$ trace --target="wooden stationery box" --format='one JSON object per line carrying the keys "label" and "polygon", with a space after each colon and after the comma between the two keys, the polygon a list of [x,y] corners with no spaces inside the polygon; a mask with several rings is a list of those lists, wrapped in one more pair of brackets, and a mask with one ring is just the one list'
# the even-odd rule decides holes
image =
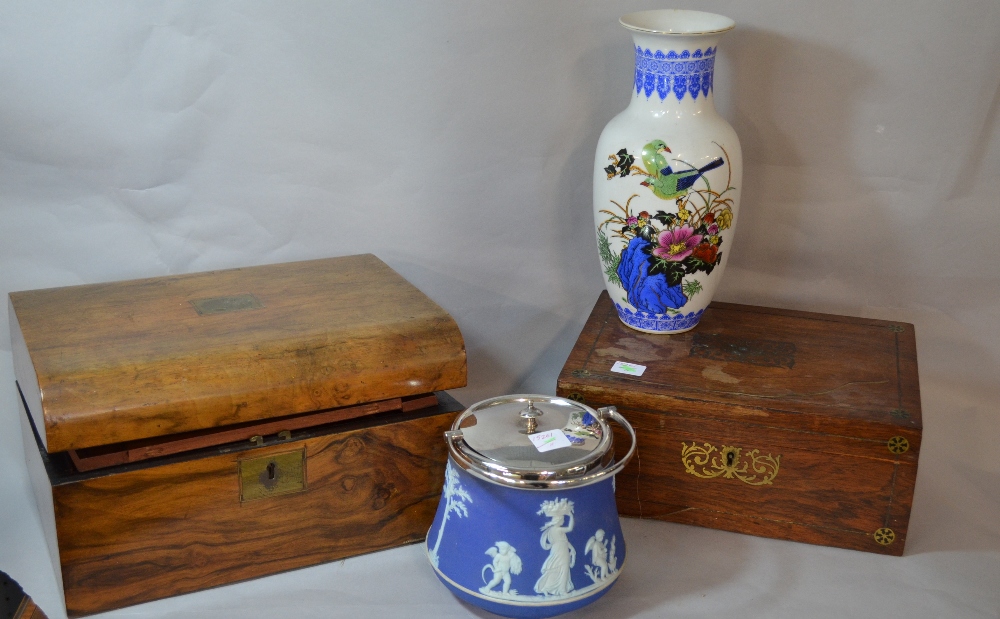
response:
{"label": "wooden stationery box", "polygon": [[423,540],[439,499],[447,451],[442,436],[462,407],[442,391],[466,385],[465,345],[453,318],[372,254],[141,280],[12,293],[10,299],[12,345],[28,467],[56,571],[61,580],[69,616],[84,615]]}
{"label": "wooden stationery box", "polygon": [[[606,292],[602,294],[558,379],[558,394],[595,406],[616,405],[637,430],[638,454],[617,479],[617,501],[622,515],[666,520],[770,537],[901,556],[905,544],[921,439],[921,416],[914,329],[910,324],[714,302],[694,330],[678,335],[648,335],[622,325]],[[646,366],[640,377],[610,371],[616,361]]]}

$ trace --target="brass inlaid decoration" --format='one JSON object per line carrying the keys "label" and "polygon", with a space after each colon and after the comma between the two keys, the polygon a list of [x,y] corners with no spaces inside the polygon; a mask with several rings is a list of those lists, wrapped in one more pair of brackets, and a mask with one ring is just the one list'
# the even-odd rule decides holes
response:
{"label": "brass inlaid decoration", "polygon": [[895,436],[890,438],[887,445],[890,452],[897,455],[905,453],[909,448],[908,440],[904,437],[900,436]]}
{"label": "brass inlaid decoration", "polygon": [[217,297],[192,300],[190,302],[199,315],[209,315],[237,311],[259,309],[264,307],[261,301],[252,294],[241,294],[241,295]]}
{"label": "brass inlaid decoration", "polygon": [[892,332],[899,333],[903,332],[906,329],[901,325],[897,325],[893,324],[895,325],[890,325],[889,328]]}
{"label": "brass inlaid decoration", "polygon": [[576,392],[571,392],[567,397],[572,400],[578,402],[582,403],[586,403],[585,398],[582,393]]}
{"label": "brass inlaid decoration", "polygon": [[240,502],[244,502],[303,491],[305,490],[305,448],[294,451],[270,455],[262,457],[240,460],[238,464],[240,485]]}
{"label": "brass inlaid decoration", "polygon": [[876,542],[883,546],[887,546],[893,543],[895,539],[895,532],[890,528],[880,528],[875,531],[873,535]]}
{"label": "brass inlaid decoration", "polygon": [[[761,455],[758,449],[749,450],[744,456],[742,448],[723,445],[721,451],[706,442],[700,447],[694,442],[689,446],[682,442],[681,459],[687,473],[706,479],[722,476],[728,479],[735,478],[751,486],[771,485],[778,474],[781,456]],[[718,451],[718,456],[711,455]]]}

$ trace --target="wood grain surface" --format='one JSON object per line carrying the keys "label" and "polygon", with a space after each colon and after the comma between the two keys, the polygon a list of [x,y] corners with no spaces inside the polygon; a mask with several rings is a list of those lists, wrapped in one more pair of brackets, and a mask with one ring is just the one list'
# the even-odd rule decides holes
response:
{"label": "wood grain surface", "polygon": [[[918,434],[922,427],[914,332],[912,324],[721,303],[711,303],[695,330],[675,335],[643,334],[622,324],[607,293],[602,293],[558,379],[561,386],[615,391],[623,395],[636,394],[638,405],[660,410],[679,409],[693,415],[766,420],[768,425],[836,434],[867,437],[882,425],[889,436],[900,433]],[[647,370],[640,378],[611,372],[610,367],[618,360],[647,365]]]}
{"label": "wood grain surface", "polygon": [[[619,320],[607,293],[602,294],[560,376],[557,392],[596,407],[614,405],[635,427],[638,437],[638,454],[618,477],[616,494],[622,515],[660,519],[784,539],[897,555],[903,553],[920,448],[921,424],[913,327],[907,324],[728,304],[711,304],[697,329],[681,335],[648,335],[627,328]],[[741,449],[742,461],[750,464],[743,477],[754,476],[748,452],[776,458],[781,464],[769,484],[753,485],[726,473],[721,451],[727,447]],[[681,455],[683,447],[712,448],[715,460],[691,472]],[[648,366],[642,377],[620,376],[609,371],[616,359]],[[888,546],[876,542],[875,531],[891,527],[895,538]],[[895,454],[888,445],[905,438],[908,449]],[[628,445],[627,436],[616,430],[616,445]],[[762,481],[764,467],[752,481]]]}
{"label": "wood grain surface", "polygon": [[[12,339],[25,345],[14,347],[15,367],[21,386],[37,385],[38,393],[27,395],[29,403],[40,401],[43,439],[50,453],[110,444],[460,387],[467,383],[464,341],[452,317],[372,254],[139,280],[10,293]],[[244,299],[251,295],[257,306],[229,303],[237,310],[220,313],[199,313],[198,302],[215,298]]]}
{"label": "wood grain surface", "polygon": [[[295,441],[57,484],[52,488],[67,609],[71,616],[85,615],[423,540],[433,518],[441,490],[447,454],[443,436],[460,408],[452,399],[431,415]],[[239,461],[305,449],[306,491],[245,502],[240,502]]]}
{"label": "wood grain surface", "polygon": [[437,398],[433,393],[403,398],[397,398],[360,405],[279,418],[268,422],[254,422],[148,439],[79,450],[69,450],[68,453],[77,469],[84,472],[112,466],[180,453],[196,449],[308,428],[369,415],[399,410],[406,412],[437,405]]}
{"label": "wood grain surface", "polygon": [[[886,554],[903,554],[916,465],[894,456],[884,445],[868,445],[867,455],[852,455],[848,449],[826,449],[819,434],[793,448],[799,437],[783,429],[750,427],[737,422],[717,422],[618,408],[635,427],[638,435],[638,456],[618,475],[616,483],[619,512],[626,516],[652,518],[811,543],[838,546]],[[769,485],[750,485],[735,477],[702,478],[688,472],[681,458],[682,445],[739,446],[744,453],[756,448],[762,455],[781,456],[778,472]],[[892,527],[896,539],[888,547],[876,543],[873,533],[882,527]],[[628,436],[616,431],[616,444],[628,445]]]}

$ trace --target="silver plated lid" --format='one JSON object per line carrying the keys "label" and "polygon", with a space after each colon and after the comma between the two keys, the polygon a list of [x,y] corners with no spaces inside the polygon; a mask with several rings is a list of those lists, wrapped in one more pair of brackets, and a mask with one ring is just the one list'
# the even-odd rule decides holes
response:
{"label": "silver plated lid", "polygon": [[[631,427],[613,407],[595,409],[569,399],[542,395],[508,395],[485,400],[470,407],[459,416],[446,436],[451,455],[457,464],[474,476],[494,483],[521,488],[550,489],[585,485],[599,481],[618,472],[630,458],[635,448],[635,435]],[[632,443],[626,456],[616,463],[614,459],[613,436],[607,419],[612,419],[623,426],[630,434]]]}

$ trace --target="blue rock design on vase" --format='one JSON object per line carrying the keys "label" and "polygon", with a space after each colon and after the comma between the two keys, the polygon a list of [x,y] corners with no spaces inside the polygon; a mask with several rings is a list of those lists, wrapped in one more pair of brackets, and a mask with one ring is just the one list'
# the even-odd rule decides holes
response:
{"label": "blue rock design on vase", "polygon": [[699,49],[694,51],[684,50],[680,52],[644,49],[636,46],[635,88],[637,94],[642,93],[648,98],[656,91],[661,101],[667,98],[672,92],[679,102],[688,94],[696,100],[700,95],[706,96],[713,87],[715,49],[710,47],[703,51]]}

